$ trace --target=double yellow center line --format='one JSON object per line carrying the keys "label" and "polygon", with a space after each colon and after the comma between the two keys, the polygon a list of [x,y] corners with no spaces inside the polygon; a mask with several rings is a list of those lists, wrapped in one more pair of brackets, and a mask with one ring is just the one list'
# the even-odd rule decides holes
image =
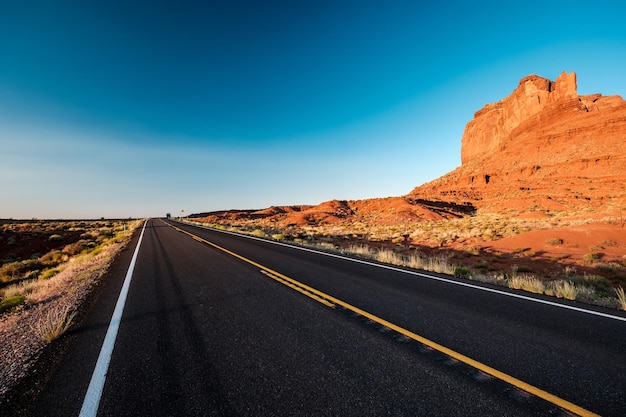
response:
{"label": "double yellow center line", "polygon": [[450,357],[533,395],[551,403],[565,410],[580,416],[599,416],[594,413],[559,397],[473,359],[383,319],[296,280],[282,274],[256,262],[173,225],[166,223],[178,231],[188,235],[197,241],[204,243],[235,257],[260,269],[262,273],[271,278],[298,291],[303,294],[329,307],[340,306],[394,331],[408,338],[423,344]]}

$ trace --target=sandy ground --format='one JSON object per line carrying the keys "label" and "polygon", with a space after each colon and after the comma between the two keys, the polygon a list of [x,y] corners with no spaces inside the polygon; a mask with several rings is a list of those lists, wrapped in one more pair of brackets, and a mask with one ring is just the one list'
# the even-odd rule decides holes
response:
{"label": "sandy ground", "polygon": [[484,243],[484,247],[503,253],[518,253],[522,251],[534,251],[535,256],[547,259],[560,259],[582,264],[589,264],[592,257],[597,261],[608,262],[626,262],[626,230],[619,225],[614,225],[603,223],[594,223],[585,225],[545,230],[536,230],[491,242]]}

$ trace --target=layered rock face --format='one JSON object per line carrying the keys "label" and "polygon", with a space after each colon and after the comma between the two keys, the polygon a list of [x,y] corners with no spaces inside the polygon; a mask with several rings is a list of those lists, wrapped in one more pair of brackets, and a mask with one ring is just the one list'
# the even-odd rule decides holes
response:
{"label": "layered rock face", "polygon": [[554,82],[534,74],[523,78],[511,95],[478,111],[467,125],[462,140],[462,166],[440,178],[413,190],[409,195],[414,197],[471,203],[477,207],[487,207],[495,211],[509,207],[527,209],[535,207],[562,210],[585,207],[603,207],[614,211],[626,202],[626,102],[619,96],[603,96],[599,94],[578,96],[576,73],[562,73]]}
{"label": "layered rock face", "polygon": [[531,75],[522,79],[517,88],[511,95],[496,103],[488,104],[476,113],[473,120],[467,124],[462,140],[462,160],[463,164],[490,151],[496,150],[519,125],[549,107],[578,97],[576,77],[575,73],[568,74],[563,73],[554,82],[536,75]]}

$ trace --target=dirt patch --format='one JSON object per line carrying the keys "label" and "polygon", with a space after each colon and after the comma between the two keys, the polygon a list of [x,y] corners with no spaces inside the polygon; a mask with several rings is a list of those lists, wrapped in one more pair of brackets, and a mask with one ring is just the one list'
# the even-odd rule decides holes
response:
{"label": "dirt patch", "polygon": [[510,237],[482,244],[484,248],[504,253],[518,253],[522,251],[533,251],[536,256],[552,259],[561,259],[581,265],[596,261],[615,262],[620,263],[626,260],[626,230],[618,225],[612,225],[600,223],[544,230],[536,230]]}

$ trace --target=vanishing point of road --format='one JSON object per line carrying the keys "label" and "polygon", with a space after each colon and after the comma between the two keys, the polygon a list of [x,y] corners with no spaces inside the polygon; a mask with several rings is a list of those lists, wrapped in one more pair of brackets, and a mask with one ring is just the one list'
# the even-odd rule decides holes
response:
{"label": "vanishing point of road", "polygon": [[434,274],[400,269],[249,237],[158,219],[149,219],[114,263],[93,305],[79,327],[64,337],[65,347],[42,388],[21,414],[35,416],[467,416],[626,415],[626,315],[622,312],[548,298]]}

